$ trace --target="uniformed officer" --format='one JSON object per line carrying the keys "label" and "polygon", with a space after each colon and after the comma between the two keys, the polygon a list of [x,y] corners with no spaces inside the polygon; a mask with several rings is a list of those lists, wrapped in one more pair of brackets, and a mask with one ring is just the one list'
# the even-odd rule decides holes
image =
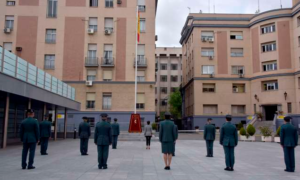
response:
{"label": "uniformed officer", "polygon": [[170,121],[171,115],[169,112],[166,112],[165,115],[165,120],[160,123],[160,127],[159,138],[160,141],[162,146],[162,153],[164,154],[165,170],[170,170],[170,167],[172,159],[172,155],[174,152],[174,144],[176,141],[176,132],[174,122]]}
{"label": "uniformed officer", "polygon": [[103,113],[102,115],[101,113],[102,121],[103,122],[98,122],[95,129],[94,139],[94,143],[97,145],[98,155],[98,168],[101,169],[107,169],[107,162],[109,154],[109,145],[111,145],[112,141],[112,137],[111,126],[107,121],[107,114]]}
{"label": "uniformed officer", "polygon": [[176,139],[174,143],[174,153],[171,155],[175,156],[176,144],[176,142],[178,138],[178,126],[175,124],[174,123],[175,127],[175,135],[176,135],[175,139]]}
{"label": "uniformed officer", "polygon": [[89,138],[91,135],[91,131],[89,123],[86,121],[88,120],[87,117],[83,117],[83,122],[80,123],[79,128],[78,135],[79,133],[80,141],[80,149],[81,155],[89,155],[87,154],[88,150],[88,144]]}
{"label": "uniformed officer", "polygon": [[280,137],[280,143],[284,150],[284,156],[286,167],[285,171],[290,172],[294,172],[295,170],[295,148],[298,144],[298,135],[296,127],[293,126],[290,122],[292,118],[288,116],[284,118],[284,125],[281,126]]}
{"label": "uniformed officer", "polygon": [[216,133],[216,129],[214,125],[211,124],[212,120],[211,118],[208,118],[207,123],[204,128],[204,139],[206,142],[207,152],[207,156],[205,157],[213,157],[213,145],[215,138]]}
{"label": "uniformed officer", "polygon": [[44,119],[40,124],[40,144],[41,148],[40,151],[41,155],[48,155],[47,151],[49,138],[51,137],[51,129],[52,123],[48,121],[49,116],[45,114]]}
{"label": "uniformed officer", "polygon": [[[20,126],[20,138],[23,143],[22,160],[22,169],[26,169],[26,167],[29,169],[35,169],[34,165],[33,167],[35,152],[37,142],[38,144],[39,138],[39,134],[40,136],[39,129],[39,125],[37,120],[33,118],[34,116],[34,112],[32,109],[28,109],[27,112],[27,118],[23,120]],[[29,150],[29,158],[28,167],[26,162],[27,160],[27,156]]]}
{"label": "uniformed officer", "polygon": [[223,147],[224,148],[225,156],[226,168],[223,170],[230,171],[234,171],[234,167],[235,159],[234,150],[235,148],[238,144],[238,137],[237,130],[235,126],[231,124],[231,119],[232,119],[231,115],[226,115],[226,123],[222,126],[220,136],[220,143]]}
{"label": "uniformed officer", "polygon": [[112,128],[112,149],[117,149],[117,145],[118,137],[120,133],[120,128],[118,122],[117,124],[118,119],[116,118],[115,117],[114,122],[111,126]]}

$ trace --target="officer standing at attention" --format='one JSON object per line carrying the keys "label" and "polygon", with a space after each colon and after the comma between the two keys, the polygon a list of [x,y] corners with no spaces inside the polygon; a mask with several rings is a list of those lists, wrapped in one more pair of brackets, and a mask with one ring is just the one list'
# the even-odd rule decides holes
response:
{"label": "officer standing at attention", "polygon": [[284,150],[284,156],[286,167],[285,171],[288,172],[294,172],[295,170],[295,148],[298,144],[298,135],[296,127],[293,126],[290,122],[292,118],[288,116],[284,118],[284,125],[281,126],[280,137],[280,143]]}
{"label": "officer standing at attention", "polygon": [[174,152],[174,144],[176,141],[176,132],[174,122],[170,121],[171,115],[169,112],[166,112],[165,115],[165,120],[160,123],[160,126],[159,139],[161,143],[162,147],[162,153],[164,154],[165,170],[170,170],[171,160],[172,162],[172,156]]}
{"label": "officer standing at attention", "polygon": [[118,137],[120,133],[120,128],[118,122],[117,124],[118,119],[116,118],[115,117],[114,122],[111,126],[112,128],[112,149],[117,149],[117,145]]}
{"label": "officer standing at attention", "polygon": [[174,123],[175,127],[175,136],[176,134],[174,145],[174,154],[173,152],[172,156],[175,156],[176,142],[178,138],[178,126],[175,124]]}
{"label": "officer standing at attention", "polygon": [[48,115],[45,115],[44,118],[45,119],[41,122],[39,128],[40,126],[40,144],[41,148],[40,151],[41,155],[48,155],[47,151],[49,138],[51,137],[51,129],[52,123],[48,121]]}
{"label": "officer standing at attention", "polygon": [[87,121],[87,117],[83,117],[84,122],[81,122],[79,126],[79,130],[78,132],[80,139],[80,149],[81,155],[89,155],[87,154],[88,150],[88,144],[89,138],[91,135],[91,131],[89,123]]}
{"label": "officer standing at attention", "polygon": [[213,145],[215,138],[216,133],[216,129],[214,125],[211,124],[212,120],[211,118],[208,118],[207,123],[204,128],[204,139],[206,142],[207,152],[207,156],[205,157],[213,157]]}
{"label": "officer standing at attention", "polygon": [[230,171],[234,171],[234,167],[235,159],[234,150],[235,148],[238,144],[238,137],[237,130],[235,126],[231,124],[231,119],[232,119],[231,115],[226,115],[226,123],[222,126],[220,136],[220,143],[223,147],[224,148],[225,156],[226,168],[223,170]]}
{"label": "officer standing at attention", "polygon": [[39,132],[39,125],[37,120],[33,118],[34,116],[34,112],[32,109],[28,109],[27,112],[27,118],[23,120],[20,126],[20,138],[23,143],[22,160],[22,169],[26,169],[27,163],[26,164],[28,151],[29,149],[29,156],[28,169],[35,169],[34,165],[33,167],[35,153],[36,145],[38,142],[40,133]]}
{"label": "officer standing at attention", "polygon": [[103,122],[98,122],[95,129],[94,139],[94,143],[97,145],[98,157],[98,168],[101,169],[107,169],[107,161],[109,154],[109,145],[111,145],[112,141],[112,133],[111,126],[107,121],[107,114],[103,113],[102,115],[101,113],[102,121]]}

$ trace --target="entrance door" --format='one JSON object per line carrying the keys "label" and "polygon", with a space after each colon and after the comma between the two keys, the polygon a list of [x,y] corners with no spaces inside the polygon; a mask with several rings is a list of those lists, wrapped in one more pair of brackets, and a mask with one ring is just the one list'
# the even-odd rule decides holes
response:
{"label": "entrance door", "polygon": [[276,111],[278,111],[277,105],[273,105],[271,106],[264,106],[265,112],[265,120],[268,121],[273,121],[274,119],[274,118]]}

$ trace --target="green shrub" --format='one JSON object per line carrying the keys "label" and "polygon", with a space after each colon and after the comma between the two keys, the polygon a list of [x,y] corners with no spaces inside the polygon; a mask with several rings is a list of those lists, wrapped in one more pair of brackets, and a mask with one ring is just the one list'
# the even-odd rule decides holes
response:
{"label": "green shrub", "polygon": [[246,136],[246,134],[247,134],[245,129],[243,127],[239,130],[241,131],[239,132],[241,136]]}
{"label": "green shrub", "polygon": [[157,124],[156,123],[152,123],[152,130],[157,130]]}
{"label": "green shrub", "polygon": [[244,124],[240,123],[237,125],[237,129],[238,131],[241,130],[242,127],[243,129],[243,125]]}
{"label": "green shrub", "polygon": [[255,127],[251,124],[249,124],[247,128],[247,134],[250,134],[248,135],[253,136],[256,132],[256,131]]}
{"label": "green shrub", "polygon": [[279,137],[280,136],[281,126],[279,126],[276,132],[276,137]]}
{"label": "green shrub", "polygon": [[269,137],[272,136],[272,131],[269,127],[265,126],[261,127],[259,127],[260,130],[262,135],[265,137]]}

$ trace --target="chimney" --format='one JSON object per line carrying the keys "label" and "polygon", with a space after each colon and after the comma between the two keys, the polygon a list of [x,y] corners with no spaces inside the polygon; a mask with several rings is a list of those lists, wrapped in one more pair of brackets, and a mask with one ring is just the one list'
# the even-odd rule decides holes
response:
{"label": "chimney", "polygon": [[299,4],[300,0],[293,0],[293,6],[295,6],[298,2]]}

